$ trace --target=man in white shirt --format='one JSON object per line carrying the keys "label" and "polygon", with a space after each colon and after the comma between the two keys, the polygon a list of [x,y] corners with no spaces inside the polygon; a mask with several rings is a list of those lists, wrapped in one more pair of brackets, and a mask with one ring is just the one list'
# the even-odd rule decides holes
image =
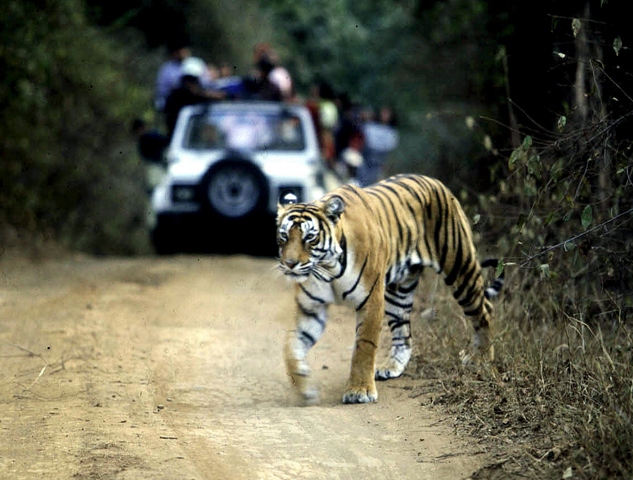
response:
{"label": "man in white shirt", "polygon": [[191,50],[186,44],[182,43],[174,43],[169,46],[169,58],[160,68],[157,75],[154,103],[156,110],[162,112],[164,109],[166,100],[172,90],[178,86],[182,75],[182,65],[185,60],[191,56]]}

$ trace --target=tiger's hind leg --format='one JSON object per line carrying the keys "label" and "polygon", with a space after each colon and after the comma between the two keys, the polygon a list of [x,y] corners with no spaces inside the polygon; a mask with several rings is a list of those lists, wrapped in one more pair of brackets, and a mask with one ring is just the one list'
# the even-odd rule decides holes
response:
{"label": "tiger's hind leg", "polygon": [[375,378],[380,381],[401,376],[411,357],[411,339],[410,318],[414,299],[414,295],[418,282],[418,276],[412,276],[404,284],[387,286],[385,297],[385,313],[391,333],[392,340],[389,357],[385,363],[375,371]]}
{"label": "tiger's hind leg", "polygon": [[472,348],[471,352],[463,352],[461,356],[463,365],[471,365],[478,362],[482,358],[490,361],[494,361],[494,348],[491,341],[491,326],[493,319],[493,307],[490,301],[486,298],[484,283],[478,262],[470,270],[470,274],[465,275],[456,282],[458,286],[453,295],[463,309],[464,313],[470,320],[473,327]]}
{"label": "tiger's hind leg", "polygon": [[482,359],[490,361],[494,361],[494,347],[491,341],[491,330],[490,325],[492,318],[492,312],[493,308],[490,302],[484,298],[479,313],[471,314],[465,309],[466,314],[470,319],[473,327],[472,348],[471,352],[464,351],[460,352],[461,361],[464,366],[471,366],[475,365]]}

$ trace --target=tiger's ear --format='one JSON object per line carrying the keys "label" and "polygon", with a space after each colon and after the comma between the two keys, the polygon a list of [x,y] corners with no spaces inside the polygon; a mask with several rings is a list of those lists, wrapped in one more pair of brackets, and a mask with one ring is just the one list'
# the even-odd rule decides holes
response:
{"label": "tiger's ear", "polygon": [[324,212],[328,219],[329,219],[335,223],[337,223],[345,209],[345,204],[342,198],[338,195],[334,195],[328,199],[325,203],[324,208]]}

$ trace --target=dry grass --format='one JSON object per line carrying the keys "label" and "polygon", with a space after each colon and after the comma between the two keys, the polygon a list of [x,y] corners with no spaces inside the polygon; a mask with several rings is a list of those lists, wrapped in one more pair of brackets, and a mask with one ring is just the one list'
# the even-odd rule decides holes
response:
{"label": "dry grass", "polygon": [[526,272],[515,272],[509,276],[506,290],[497,304],[497,324],[495,338],[497,359],[493,365],[482,365],[476,372],[459,367],[459,351],[469,344],[470,329],[441,279],[427,275],[420,291],[421,305],[437,309],[437,317],[416,313],[413,323],[416,351],[410,370],[416,377],[427,380],[413,395],[422,397],[427,405],[445,410],[451,414],[459,431],[475,437],[494,460],[475,475],[477,479],[502,478],[633,478],[633,331],[615,311],[615,321],[607,326],[592,319],[591,323],[568,313],[574,310],[571,305],[566,309],[551,309],[545,287],[526,289]]}

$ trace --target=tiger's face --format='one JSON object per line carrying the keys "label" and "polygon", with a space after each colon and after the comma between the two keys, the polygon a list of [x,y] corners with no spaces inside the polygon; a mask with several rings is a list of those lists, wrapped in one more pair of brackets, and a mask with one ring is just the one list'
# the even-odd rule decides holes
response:
{"label": "tiger's face", "polygon": [[277,240],[279,247],[279,266],[282,272],[294,281],[303,282],[312,274],[320,278],[328,278],[327,267],[336,262],[342,251],[336,239],[336,228],[341,215],[344,209],[344,205],[340,197],[332,197],[323,203],[317,202],[308,204],[302,203],[296,203],[296,196],[288,194],[281,199],[278,207],[277,230]]}

